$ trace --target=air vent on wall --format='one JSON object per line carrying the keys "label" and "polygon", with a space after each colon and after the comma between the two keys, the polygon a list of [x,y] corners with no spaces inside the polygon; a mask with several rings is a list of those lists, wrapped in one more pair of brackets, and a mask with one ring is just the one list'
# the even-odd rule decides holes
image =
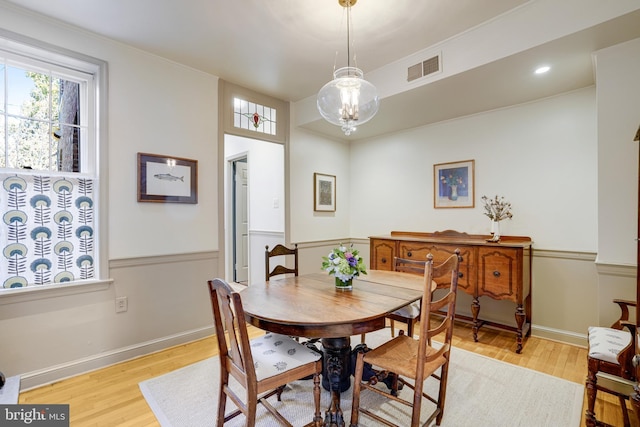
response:
{"label": "air vent on wall", "polygon": [[440,71],[440,55],[437,55],[409,67],[408,66],[407,81],[410,82],[419,78],[424,77],[429,75]]}

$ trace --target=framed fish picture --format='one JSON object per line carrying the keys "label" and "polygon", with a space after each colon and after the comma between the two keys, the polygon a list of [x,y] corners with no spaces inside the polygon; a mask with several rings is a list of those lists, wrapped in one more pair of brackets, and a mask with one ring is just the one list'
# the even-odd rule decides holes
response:
{"label": "framed fish picture", "polygon": [[138,202],[182,203],[197,204],[197,160],[144,153],[138,153]]}

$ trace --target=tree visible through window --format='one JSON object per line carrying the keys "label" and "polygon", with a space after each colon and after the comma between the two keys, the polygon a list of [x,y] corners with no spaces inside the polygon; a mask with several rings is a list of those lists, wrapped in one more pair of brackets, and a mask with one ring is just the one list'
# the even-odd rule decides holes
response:
{"label": "tree visible through window", "polygon": [[3,105],[0,109],[4,114],[5,125],[3,130],[4,136],[0,142],[4,148],[0,166],[8,168],[76,172],[80,172],[79,160],[81,127],[80,118],[80,83],[57,76],[52,72],[40,72],[12,65],[3,65],[2,79]]}

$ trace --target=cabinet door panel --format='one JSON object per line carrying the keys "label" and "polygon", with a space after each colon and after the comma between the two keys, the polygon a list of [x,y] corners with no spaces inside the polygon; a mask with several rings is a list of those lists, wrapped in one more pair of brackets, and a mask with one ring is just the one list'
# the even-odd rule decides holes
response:
{"label": "cabinet door panel", "polygon": [[371,269],[391,271],[393,268],[393,259],[395,255],[395,248],[396,242],[392,240],[372,239],[370,245],[370,257]]}
{"label": "cabinet door panel", "polygon": [[399,242],[399,257],[408,259],[425,260],[430,252],[433,256],[434,264],[439,264],[443,262],[452,255],[455,254],[455,249],[460,249],[460,255],[463,257],[459,267],[459,272],[458,287],[468,294],[473,294],[473,289],[472,285],[475,281],[476,272],[475,267],[474,247],[461,247],[454,245],[447,245],[435,243],[415,242]]}
{"label": "cabinet door panel", "polygon": [[518,283],[520,283],[521,271],[521,253],[518,249],[510,248],[479,248],[478,264],[479,280],[479,285],[478,294],[490,296],[492,298],[502,300],[509,300],[522,304],[522,297],[519,293],[518,288]]}

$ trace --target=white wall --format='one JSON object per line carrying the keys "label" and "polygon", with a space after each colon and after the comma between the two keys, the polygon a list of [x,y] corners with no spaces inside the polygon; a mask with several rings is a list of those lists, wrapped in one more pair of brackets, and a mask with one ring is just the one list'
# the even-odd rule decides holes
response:
{"label": "white wall", "polygon": [[[351,177],[351,163],[349,146],[345,142],[331,140],[294,127],[291,131],[290,146],[290,219],[291,226],[290,237],[292,242],[299,242],[348,238],[350,234],[349,225],[352,204],[350,200],[353,190],[350,183]],[[314,172],[336,176],[336,212],[314,212]]]}
{"label": "white wall", "polygon": [[[632,142],[640,122],[640,39],[636,39],[595,53],[597,67],[596,80],[597,85],[598,129],[598,180],[599,248],[597,262],[599,270],[598,302],[599,324],[608,326],[616,318],[611,312],[612,298],[636,299],[637,252],[638,222],[638,142]],[[628,265],[627,270],[621,275],[616,265]]]}
{"label": "white wall", "polygon": [[596,52],[597,109],[598,107],[597,130],[599,144],[598,155],[598,183],[599,203],[598,208],[601,226],[598,234],[599,244],[598,262],[607,263],[621,263],[636,265],[637,210],[638,206],[638,142],[633,142],[633,138],[640,124],[640,38],[625,43]]}
{"label": "white wall", "polygon": [[[458,119],[354,144],[351,149],[351,235],[356,238],[388,233],[393,230],[434,231],[450,229],[476,234],[489,234],[491,221],[483,214],[481,196],[503,195],[513,205],[513,219],[501,222],[501,234],[533,237],[535,248],[562,250],[595,251],[597,246],[597,154],[595,88],[590,88],[532,103]],[[434,164],[467,160],[475,159],[475,208],[434,209]]]}

